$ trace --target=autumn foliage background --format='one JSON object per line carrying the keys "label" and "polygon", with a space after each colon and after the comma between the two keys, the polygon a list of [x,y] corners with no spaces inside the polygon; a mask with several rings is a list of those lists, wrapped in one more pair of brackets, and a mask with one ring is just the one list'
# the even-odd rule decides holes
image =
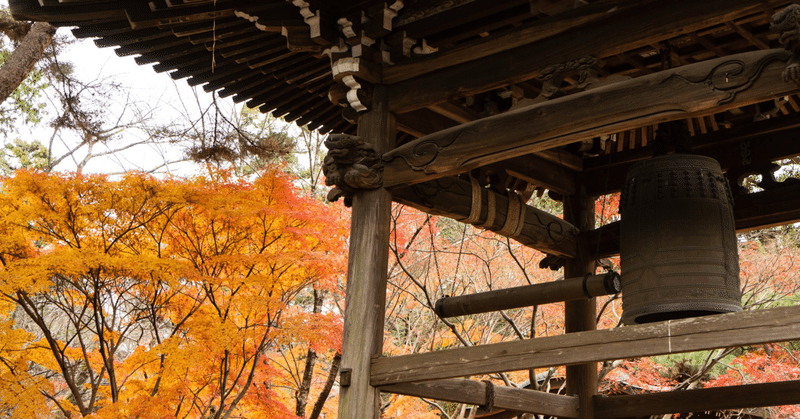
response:
{"label": "autumn foliage background", "polygon": [[[189,179],[159,179],[145,174],[129,174],[117,179],[101,175],[55,174],[22,170],[4,180],[0,199],[0,416],[15,418],[58,417],[123,418],[335,418],[345,272],[348,214],[339,206],[329,206],[299,191],[279,166],[248,181],[221,170]],[[563,334],[563,306],[555,304],[439,320],[432,308],[438,298],[561,279],[560,272],[540,269],[537,264],[545,255],[502,237],[450,220],[395,206],[393,214],[384,354],[395,355]],[[662,391],[800,379],[800,353],[794,343],[629,360],[608,361],[598,366],[602,393]],[[790,226],[740,236],[740,255],[745,309],[798,303],[797,263],[800,258],[797,229]],[[467,418],[472,406],[384,394],[381,407],[385,418]],[[564,369],[555,368],[504,373],[483,377],[504,385],[563,392]],[[618,295],[599,299],[598,328],[618,327],[621,310]],[[618,196],[601,197],[596,204],[598,225],[617,220]],[[775,417],[798,417],[798,406],[786,406],[772,411]],[[537,198],[533,205],[558,214],[559,203]],[[602,261],[607,268],[618,269],[618,259]]]}
{"label": "autumn foliage background", "polygon": [[[278,170],[267,171],[250,183],[222,171],[186,180],[172,179],[160,180],[144,174],[129,174],[116,181],[101,175],[59,174],[23,170],[4,180],[0,203],[0,361],[0,416],[17,418],[60,417],[120,418],[125,417],[158,418],[245,417],[292,418],[304,389],[309,412],[326,382],[328,366],[340,347],[341,319],[338,302],[345,263],[346,221],[339,211],[298,193],[290,178]],[[330,418],[336,402],[325,405]],[[307,362],[310,354],[324,362]]]}

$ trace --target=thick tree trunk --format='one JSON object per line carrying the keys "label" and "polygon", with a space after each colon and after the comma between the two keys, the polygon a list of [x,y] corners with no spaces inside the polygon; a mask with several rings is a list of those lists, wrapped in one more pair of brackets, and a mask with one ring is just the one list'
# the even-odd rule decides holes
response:
{"label": "thick tree trunk", "polygon": [[56,31],[55,27],[45,22],[36,22],[32,26],[30,31],[25,36],[4,65],[0,69],[0,103],[4,102],[19,85],[20,85],[43,55],[44,51],[50,44]]}

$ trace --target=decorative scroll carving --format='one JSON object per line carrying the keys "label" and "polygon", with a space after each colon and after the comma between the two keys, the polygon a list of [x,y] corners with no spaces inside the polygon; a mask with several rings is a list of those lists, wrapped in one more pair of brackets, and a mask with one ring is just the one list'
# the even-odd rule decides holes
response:
{"label": "decorative scroll carving", "polygon": [[784,82],[792,81],[796,85],[800,86],[800,5],[793,4],[788,6],[781,11],[773,15],[770,30],[780,34],[779,41],[792,54],[782,75]]}
{"label": "decorative scroll carving", "polygon": [[556,95],[560,89],[561,84],[566,77],[575,74],[579,74],[579,80],[575,87],[584,88],[597,79],[597,74],[593,67],[600,61],[597,57],[587,56],[579,59],[559,64],[545,68],[536,79],[543,83],[542,91],[540,97],[547,99],[551,98]]}
{"label": "decorative scroll carving", "polygon": [[[753,164],[748,163],[740,168],[729,170],[728,177],[733,184],[732,188],[735,195],[749,194],[752,187],[756,187],[766,191],[770,190],[796,186],[800,184],[800,180],[794,178],[790,178],[780,181],[776,178],[775,173],[781,169],[781,165],[770,162],[760,162]],[[751,157],[749,146],[749,141],[744,141],[740,144],[744,163],[746,154],[748,161]],[[753,175],[758,175],[762,178],[758,180],[748,178]]]}
{"label": "decorative scroll carving", "polygon": [[676,120],[698,112],[714,113],[741,104],[749,104],[796,92],[796,86],[781,81],[778,75],[791,54],[781,49],[750,52],[688,65],[617,83],[613,85],[531,105],[514,111],[488,117],[427,135],[399,146],[382,156],[386,173],[384,187],[389,188],[412,184],[468,171],[477,167],[585,139],[670,120]]}
{"label": "decorative scroll carving", "polygon": [[350,207],[352,203],[352,197],[359,189],[375,189],[382,186],[382,166],[380,159],[372,145],[363,141],[360,137],[343,134],[331,134],[324,144],[329,150],[324,160],[323,167],[323,172],[326,177],[325,182],[327,186],[334,186],[327,195],[327,199],[333,202],[344,196],[344,205]]}
{"label": "decorative scroll carving", "polygon": [[662,85],[674,79],[680,80],[687,84],[705,85],[714,93],[723,93],[724,95],[717,101],[717,105],[722,105],[733,101],[737,93],[747,90],[760,76],[766,66],[773,61],[779,60],[786,61],[787,57],[785,52],[776,52],[765,56],[754,63],[749,63],[743,60],[737,59],[726,60],[712,68],[705,77],[699,78],[685,77],[678,74],[673,74],[662,82]]}
{"label": "decorative scroll carving", "polygon": [[396,157],[402,158],[412,170],[417,171],[425,170],[428,165],[436,160],[440,151],[445,148],[451,145],[461,136],[471,131],[467,130],[459,129],[442,138],[432,139],[428,141],[422,141],[415,145],[411,152],[407,154],[399,153],[395,154],[392,150],[384,155],[383,160],[388,162],[392,160]]}

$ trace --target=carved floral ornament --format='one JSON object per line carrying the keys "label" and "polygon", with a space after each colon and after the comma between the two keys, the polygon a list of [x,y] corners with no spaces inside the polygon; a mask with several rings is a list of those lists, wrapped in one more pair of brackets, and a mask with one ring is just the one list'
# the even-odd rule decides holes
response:
{"label": "carved floral ornament", "polygon": [[359,137],[345,134],[331,134],[325,141],[325,145],[329,150],[323,162],[323,172],[326,178],[325,182],[327,186],[333,186],[327,196],[327,200],[333,202],[344,196],[344,205],[350,208],[354,194],[359,190],[380,188],[383,184],[382,180],[383,166],[377,153],[371,144],[364,141]]}

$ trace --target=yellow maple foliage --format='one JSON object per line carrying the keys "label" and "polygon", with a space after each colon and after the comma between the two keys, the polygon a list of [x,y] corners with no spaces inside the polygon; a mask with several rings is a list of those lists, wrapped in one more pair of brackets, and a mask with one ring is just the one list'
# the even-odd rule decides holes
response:
{"label": "yellow maple foliage", "polygon": [[133,418],[221,418],[236,417],[293,418],[293,392],[273,384],[285,382],[286,373],[271,362],[270,356],[285,347],[310,348],[328,358],[339,349],[341,322],[337,312],[314,310],[308,306],[308,293],[336,293],[344,268],[345,223],[321,203],[298,195],[289,177],[274,169],[251,183],[220,172],[187,180],[160,180],[144,174],[129,174],[116,181],[102,175],[56,174],[22,171],[3,181],[0,206],[0,416],[16,418],[52,417]]}

